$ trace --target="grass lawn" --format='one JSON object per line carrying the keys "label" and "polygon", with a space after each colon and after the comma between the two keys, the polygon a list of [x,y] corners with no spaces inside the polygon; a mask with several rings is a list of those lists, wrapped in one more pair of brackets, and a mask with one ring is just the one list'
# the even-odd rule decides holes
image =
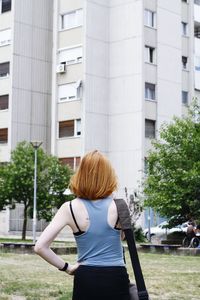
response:
{"label": "grass lawn", "polygon": [[[61,300],[71,300],[71,296],[73,277],[61,272],[58,272],[54,267],[49,265],[38,256],[29,254],[22,254],[0,253],[0,299],[3,300],[50,300],[54,299]],[[140,258],[147,287],[152,300],[200,300],[200,284],[199,280],[200,276],[200,258],[191,256],[176,256],[152,254],[144,254],[140,253]],[[62,256],[67,261],[74,262],[76,257],[75,255]],[[130,277],[133,278],[129,260],[127,257],[128,268],[130,272]]]}

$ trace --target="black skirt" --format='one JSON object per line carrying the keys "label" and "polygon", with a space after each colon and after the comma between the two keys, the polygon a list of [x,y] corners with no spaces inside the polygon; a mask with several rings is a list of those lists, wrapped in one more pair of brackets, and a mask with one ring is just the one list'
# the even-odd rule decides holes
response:
{"label": "black skirt", "polygon": [[129,295],[129,280],[127,272],[125,267],[100,267],[88,266],[80,265],[76,271],[74,277],[74,283],[73,296],[72,300],[130,300]]}

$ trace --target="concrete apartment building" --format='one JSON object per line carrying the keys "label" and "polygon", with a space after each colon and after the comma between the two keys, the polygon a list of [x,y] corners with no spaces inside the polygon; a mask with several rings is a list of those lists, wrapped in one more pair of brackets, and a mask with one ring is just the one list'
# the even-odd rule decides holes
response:
{"label": "concrete apartment building", "polygon": [[[165,121],[170,121],[174,115],[181,116],[187,111],[187,107],[193,97],[199,96],[200,88],[200,0],[53,0],[18,0],[6,1],[0,0],[0,162],[9,161],[10,150],[14,148],[17,142],[23,140],[42,140],[44,148],[75,169],[84,153],[93,149],[99,149],[110,158],[118,174],[120,185],[118,194],[124,197],[124,188],[127,187],[129,194],[138,189],[138,183],[144,175],[145,159],[151,146],[151,138],[157,137],[160,125]],[[9,233],[11,214],[8,209],[0,218]],[[12,9],[5,10],[6,5]]]}

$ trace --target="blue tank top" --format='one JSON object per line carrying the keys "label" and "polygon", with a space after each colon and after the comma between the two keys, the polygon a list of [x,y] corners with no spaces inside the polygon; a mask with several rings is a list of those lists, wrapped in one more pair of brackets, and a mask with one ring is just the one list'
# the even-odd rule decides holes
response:
{"label": "blue tank top", "polygon": [[86,207],[88,213],[89,219],[89,226],[87,230],[82,234],[75,237],[77,245],[78,255],[78,262],[84,265],[97,266],[124,266],[123,251],[120,234],[120,230],[115,229],[110,226],[107,221],[108,215],[108,209],[113,199],[112,197],[108,197],[101,200],[89,201],[91,200],[80,199]]}

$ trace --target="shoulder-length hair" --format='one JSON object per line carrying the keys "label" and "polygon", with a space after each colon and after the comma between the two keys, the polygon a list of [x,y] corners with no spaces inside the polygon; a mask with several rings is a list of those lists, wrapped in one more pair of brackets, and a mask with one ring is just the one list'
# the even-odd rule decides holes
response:
{"label": "shoulder-length hair", "polygon": [[104,198],[108,196],[117,189],[117,177],[115,172],[111,164],[107,158],[102,154],[96,150],[86,154],[82,159],[77,171],[72,177],[70,181],[70,185],[69,186],[71,191],[78,197],[86,199],[93,200]]}

